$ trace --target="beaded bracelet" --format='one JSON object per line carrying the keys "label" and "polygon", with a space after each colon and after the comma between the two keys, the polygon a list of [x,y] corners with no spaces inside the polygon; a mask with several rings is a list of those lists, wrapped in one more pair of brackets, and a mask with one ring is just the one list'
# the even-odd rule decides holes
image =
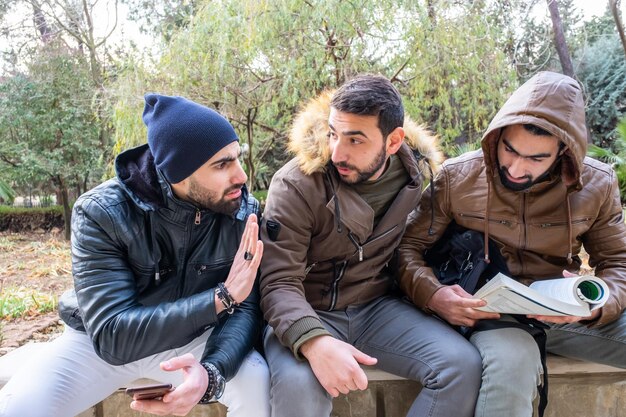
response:
{"label": "beaded bracelet", "polygon": [[207,372],[208,376],[208,384],[205,393],[198,403],[199,404],[207,404],[215,401],[220,398],[223,392],[225,386],[225,382],[219,371],[213,364],[206,362],[200,362]]}

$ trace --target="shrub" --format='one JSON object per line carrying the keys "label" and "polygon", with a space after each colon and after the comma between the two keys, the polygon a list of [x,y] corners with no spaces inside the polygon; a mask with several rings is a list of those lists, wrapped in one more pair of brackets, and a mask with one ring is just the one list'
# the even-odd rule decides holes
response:
{"label": "shrub", "polygon": [[40,229],[45,231],[49,231],[54,228],[62,229],[64,225],[63,216],[63,208],[60,206],[54,206],[43,208],[18,208],[7,206],[0,206],[0,231],[8,231],[15,232],[32,231]]}

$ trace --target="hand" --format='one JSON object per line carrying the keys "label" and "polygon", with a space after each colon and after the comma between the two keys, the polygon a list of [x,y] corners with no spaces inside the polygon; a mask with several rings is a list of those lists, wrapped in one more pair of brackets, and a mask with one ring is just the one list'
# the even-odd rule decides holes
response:
{"label": "hand", "polygon": [[435,292],[427,303],[427,307],[449,323],[453,325],[458,325],[472,327],[476,324],[477,320],[484,319],[499,319],[500,315],[497,313],[485,312],[476,310],[476,308],[485,306],[486,302],[481,299],[475,299],[458,285],[445,286]]}
{"label": "hand", "polygon": [[[224,284],[227,290],[237,303],[243,302],[248,296],[252,289],[263,254],[263,244],[258,238],[258,227],[256,215],[251,214],[247,221],[238,250],[236,254],[228,276]],[[223,305],[215,295],[215,303],[217,314],[224,310]],[[249,253],[252,257],[249,261],[244,258],[245,253]]]}
{"label": "hand", "polygon": [[160,364],[161,368],[165,371],[175,371],[182,370],[183,374],[183,383],[174,390],[164,395],[161,400],[135,400],[131,402],[130,406],[133,410],[160,415],[169,415],[184,416],[189,413],[194,406],[198,403],[206,391],[208,384],[208,377],[207,372],[203,366],[197,361],[191,353],[182,356],[173,358]]}
{"label": "hand", "polygon": [[[598,318],[601,314],[601,308],[592,311],[590,316],[586,317],[568,316],[553,316],[531,315],[527,315],[528,318],[530,318],[546,322],[557,324],[562,324],[573,323],[578,322],[582,320],[594,320]],[[565,269],[563,272],[563,277],[575,277],[579,275],[571,273]]]}
{"label": "hand", "polygon": [[359,364],[372,365],[377,364],[377,359],[369,356],[360,351],[351,345],[327,335],[316,337],[304,343],[300,349],[301,353],[307,358],[312,369],[319,382],[332,397],[337,397],[340,393],[345,394],[358,389],[363,390],[367,388],[368,382],[366,375]]}

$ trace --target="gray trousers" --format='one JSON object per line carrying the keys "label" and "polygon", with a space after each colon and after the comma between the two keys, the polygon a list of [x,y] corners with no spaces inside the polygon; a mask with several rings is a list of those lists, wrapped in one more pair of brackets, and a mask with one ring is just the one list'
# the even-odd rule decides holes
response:
{"label": "gray trousers", "polygon": [[[473,414],[480,383],[481,361],[479,354],[470,343],[442,321],[424,314],[407,302],[387,295],[365,305],[352,307],[339,311],[316,311],[327,330],[335,337],[378,359],[377,368],[421,383],[423,388],[409,410],[408,416],[465,417]],[[271,388],[270,393],[271,417],[321,417],[330,415],[332,407],[332,398],[318,382],[307,361],[298,361],[289,349],[281,345],[270,326],[265,329],[264,340],[265,353],[270,371]]]}
{"label": "gray trousers", "polygon": [[[539,350],[533,338],[525,331],[513,328],[500,329],[477,332],[472,335],[470,341],[478,348],[483,360],[483,368],[482,383],[475,413],[475,417],[531,417],[533,412],[532,402],[536,395],[542,372]],[[559,355],[622,368],[626,368],[626,314],[622,313],[621,317],[616,321],[599,328],[592,328],[579,324],[552,325],[547,332],[547,351]]]}
{"label": "gray trousers", "polygon": [[[116,366],[106,363],[95,353],[91,340],[87,334],[67,327],[62,335],[47,345],[40,355],[24,365],[0,391],[0,417],[68,417],[77,415],[138,378],[148,378],[178,386],[183,382],[183,371],[166,372],[160,369],[159,362],[191,352],[196,358],[201,358],[211,329],[184,346],[158,353],[125,365]],[[269,417],[268,397],[269,393],[269,374],[265,362],[259,353],[253,350],[247,355],[237,373],[226,385],[220,402],[228,406],[228,417]],[[127,414],[131,414],[130,396],[120,400],[127,408]]]}

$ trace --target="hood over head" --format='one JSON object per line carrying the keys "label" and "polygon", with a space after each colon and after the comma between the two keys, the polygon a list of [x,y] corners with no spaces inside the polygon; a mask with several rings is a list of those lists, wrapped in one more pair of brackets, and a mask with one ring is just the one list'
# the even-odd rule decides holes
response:
{"label": "hood over head", "polygon": [[585,107],[582,90],[577,81],[563,74],[544,71],[533,76],[513,93],[493,119],[483,137],[481,143],[489,178],[497,174],[497,141],[503,128],[511,125],[522,124],[531,124],[539,127],[549,132],[565,144],[567,148],[562,158],[561,169],[561,179],[568,188],[578,189],[582,187],[580,176],[583,162],[587,149],[587,130],[585,122]]}
{"label": "hood over head", "polygon": [[149,210],[153,210],[165,205],[165,198],[159,180],[155,163],[154,158],[147,143],[134,148],[126,150],[118,155],[115,160],[115,169],[119,180],[126,188],[131,196],[137,204]]}
{"label": "hood over head", "polygon": [[[330,104],[334,91],[325,91],[315,98],[306,103],[296,116],[289,135],[288,148],[296,157],[303,173],[309,175],[315,172],[323,172],[331,157],[331,152],[328,143]],[[426,160],[419,160],[419,168],[428,180],[430,170],[435,173],[443,160],[443,154],[439,148],[438,139],[423,127],[417,124],[405,115],[404,127],[405,133],[405,141],[411,149],[420,153]]]}

